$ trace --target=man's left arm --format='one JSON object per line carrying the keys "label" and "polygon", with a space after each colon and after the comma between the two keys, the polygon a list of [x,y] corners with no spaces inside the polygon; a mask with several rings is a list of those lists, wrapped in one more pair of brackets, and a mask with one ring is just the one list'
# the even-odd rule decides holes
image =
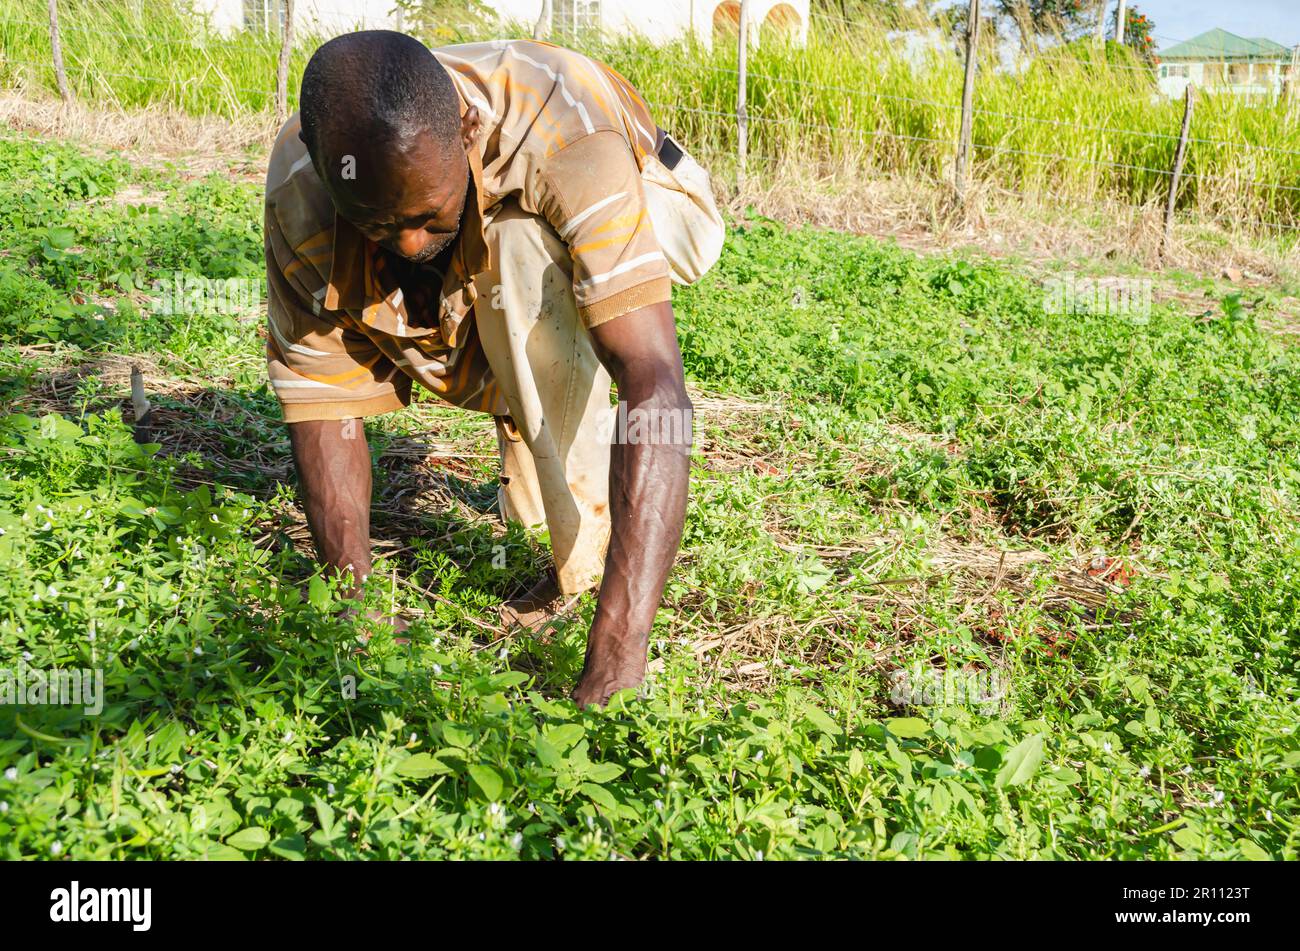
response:
{"label": "man's left arm", "polygon": [[652,304],[590,328],[596,353],[613,378],[630,425],[616,433],[611,445],[610,498],[611,535],[595,618],[590,630],[583,673],[572,696],[581,705],[605,703],[614,691],[639,685],[644,677],[650,630],[683,532],[688,487],[693,409],[685,388],[683,365],[670,303]]}

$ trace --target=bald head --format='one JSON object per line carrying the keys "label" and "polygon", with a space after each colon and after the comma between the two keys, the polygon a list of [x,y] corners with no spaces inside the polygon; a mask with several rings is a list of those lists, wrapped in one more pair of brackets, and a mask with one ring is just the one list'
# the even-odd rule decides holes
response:
{"label": "bald head", "polygon": [[393,31],[374,30],[344,34],[325,43],[314,52],[303,74],[300,96],[301,135],[317,167],[332,165],[336,155],[359,152],[362,141],[372,149],[387,146],[402,148],[424,134],[437,145],[453,149],[461,136],[460,102],[447,72],[424,45],[412,37]]}

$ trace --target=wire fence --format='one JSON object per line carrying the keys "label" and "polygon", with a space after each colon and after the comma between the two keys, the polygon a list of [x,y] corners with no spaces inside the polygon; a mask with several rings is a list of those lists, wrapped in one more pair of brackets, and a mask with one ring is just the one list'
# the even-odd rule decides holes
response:
{"label": "wire fence", "polygon": [[[656,100],[649,105],[668,112],[709,117],[720,125],[737,123],[735,162],[742,177],[749,163],[747,127],[794,130],[824,136],[841,144],[889,141],[933,147],[925,159],[954,177],[959,203],[965,200],[963,180],[995,156],[1011,156],[1149,177],[1136,193],[1145,198],[1137,207],[1149,207],[1163,181],[1167,239],[1176,211],[1194,206],[1192,188],[1213,184],[1250,195],[1276,213],[1232,221],[1267,233],[1300,231],[1300,199],[1282,201],[1280,196],[1300,194],[1300,148],[1224,137],[1192,134],[1192,93],[1188,92],[1181,129],[1125,128],[1091,121],[989,107],[980,101],[981,67],[969,70],[971,89],[958,101],[748,70],[745,56],[738,56],[735,64],[707,64],[697,68],[725,79],[735,90],[734,107],[725,109]],[[7,50],[0,52],[0,77],[17,66],[43,76],[53,71],[57,87],[70,99],[69,74],[77,79],[77,89],[89,87],[115,98],[110,80],[123,80],[175,90],[211,84],[224,93],[253,98],[256,109],[272,105],[282,117],[290,107],[288,83],[270,73],[266,87],[236,83],[213,60],[214,51],[241,49],[251,57],[280,52],[274,59],[304,58],[321,38],[319,32],[293,41],[281,52],[275,35],[215,37],[198,28],[189,35],[173,35],[98,23],[52,23],[32,18],[0,16],[0,32],[20,30],[47,36],[51,60],[11,57]],[[84,50],[82,41],[132,43],[141,50],[166,49],[184,50],[207,59],[210,68],[188,78],[103,68]],[[780,91],[801,90],[843,97],[842,114],[853,120],[875,121],[875,127],[838,122],[810,121],[802,116],[768,114],[784,105]],[[1182,169],[1190,145],[1220,150],[1230,156],[1246,156],[1234,166],[1249,169],[1257,165],[1256,157],[1268,157],[1272,177]],[[1092,136],[1089,154],[1031,147],[1006,136],[1029,124]],[[1151,76],[1146,96],[1156,96],[1152,67],[1085,59],[1048,49],[1043,58],[1098,70],[1131,69]],[[1176,146],[1174,161],[1167,165],[1116,156],[1129,153],[1119,145],[1125,139],[1150,142],[1161,158],[1169,145]],[[871,101],[901,105],[911,110],[912,128],[890,127],[888,113],[867,114],[863,106]],[[980,2],[971,0],[965,55],[979,67]],[[973,138],[974,120],[999,121],[1012,131],[999,138]],[[440,23],[446,32],[479,38],[485,30],[484,21]],[[834,29],[864,30],[861,22],[813,10],[811,20],[834,23]],[[748,30],[745,49],[757,39],[760,24],[751,20],[749,0],[742,0],[739,17]],[[307,5],[311,13],[364,25],[355,13]],[[583,51],[601,52],[606,40],[598,34],[581,36]],[[1281,107],[1275,110],[1279,122],[1294,124],[1289,88]],[[72,42],[60,50],[60,32]]]}

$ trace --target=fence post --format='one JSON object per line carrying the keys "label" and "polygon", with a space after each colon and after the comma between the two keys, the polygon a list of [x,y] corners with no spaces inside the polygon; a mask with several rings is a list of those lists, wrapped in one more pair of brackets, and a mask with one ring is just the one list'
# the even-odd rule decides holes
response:
{"label": "fence post", "polygon": [[1095,37],[1095,41],[1096,45],[1103,45],[1105,37],[1105,15],[1108,4],[1108,0],[1100,0]]}
{"label": "fence post", "polygon": [[738,141],[738,184],[743,187],[745,180],[747,160],[748,142],[747,85],[748,36],[747,32],[750,0],[743,0],[740,5],[738,39],[738,79],[736,112]]}
{"label": "fence post", "polygon": [[294,0],[284,0],[284,20],[282,28],[282,41],[277,68],[276,109],[278,120],[282,123],[288,118],[288,77],[293,41]]}
{"label": "fence post", "polygon": [[551,29],[553,16],[553,5],[552,0],[543,0],[540,13],[533,30],[532,38],[537,41],[545,40],[549,34]]}
{"label": "fence post", "polygon": [[955,172],[955,188],[958,206],[965,207],[970,148],[971,147],[973,92],[976,66],[979,25],[979,0],[970,0],[966,42],[966,57],[962,101],[961,125],[958,143]]}
{"label": "fence post", "polygon": [[48,0],[48,7],[49,29],[53,63],[58,91],[63,101],[70,104],[73,98],[67,78],[63,58],[58,23],[57,0]]}
{"label": "fence post", "polygon": [[1119,4],[1117,12],[1116,42],[1123,46],[1125,42],[1126,26],[1127,0],[1119,0]]}
{"label": "fence post", "polygon": [[1185,90],[1185,108],[1171,176],[1170,185],[1165,216],[1162,251],[1166,251],[1171,240],[1174,220],[1175,207],[1181,175],[1184,167],[1195,98],[1195,86],[1189,82]]}

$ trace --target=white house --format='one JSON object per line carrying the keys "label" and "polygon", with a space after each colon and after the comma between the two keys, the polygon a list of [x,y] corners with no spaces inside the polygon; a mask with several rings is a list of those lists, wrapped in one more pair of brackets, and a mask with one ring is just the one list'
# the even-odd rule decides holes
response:
{"label": "white house", "polygon": [[[692,33],[705,45],[711,45],[715,36],[734,38],[738,29],[741,5],[737,0],[658,0],[652,4],[639,0],[552,0],[552,20],[549,38],[559,42],[583,29],[600,28],[612,33],[638,33],[653,41],[665,42]],[[295,0],[295,28],[338,34],[355,29],[402,28],[402,19],[392,0]],[[213,27],[222,31],[275,29],[283,16],[284,0],[193,0],[195,8],[208,16]],[[748,31],[757,46],[765,35],[779,34],[801,45],[807,41],[809,0],[751,0]],[[502,22],[536,23],[541,13],[544,0],[482,0],[484,6],[495,12]]]}
{"label": "white house", "polygon": [[1213,29],[1188,40],[1164,49],[1157,54],[1159,88],[1168,96],[1181,96],[1188,85],[1240,95],[1276,96],[1296,75],[1299,48],[1293,49],[1265,38],[1244,38],[1221,29]]}

